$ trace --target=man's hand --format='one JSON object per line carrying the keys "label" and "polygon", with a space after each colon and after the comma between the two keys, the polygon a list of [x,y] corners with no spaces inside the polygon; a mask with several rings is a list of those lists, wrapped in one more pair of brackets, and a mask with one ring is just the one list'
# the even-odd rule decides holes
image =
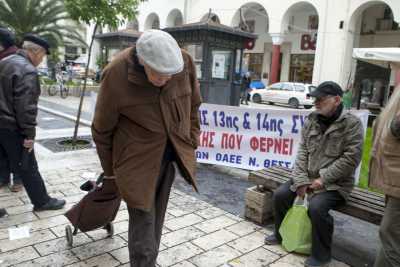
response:
{"label": "man's hand", "polygon": [[322,180],[323,179],[319,178],[315,180],[314,180],[312,184],[311,184],[309,188],[315,190],[319,190],[323,189],[324,185]]}
{"label": "man's hand", "polygon": [[298,196],[303,198],[305,195],[307,191],[308,187],[308,185],[305,185],[298,187],[296,191],[296,192]]}
{"label": "man's hand", "polygon": [[29,153],[30,152],[33,150],[34,144],[34,140],[30,139],[24,139],[24,141],[23,146],[28,149]]}

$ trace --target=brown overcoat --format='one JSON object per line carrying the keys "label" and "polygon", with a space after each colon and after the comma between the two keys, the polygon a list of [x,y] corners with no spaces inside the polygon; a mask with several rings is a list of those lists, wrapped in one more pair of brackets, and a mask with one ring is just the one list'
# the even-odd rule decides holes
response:
{"label": "brown overcoat", "polygon": [[149,211],[155,198],[156,182],[159,175],[161,163],[168,139],[170,140],[176,152],[178,166],[184,178],[197,190],[195,179],[196,161],[195,156],[200,130],[198,111],[201,101],[200,91],[192,58],[186,52],[182,51],[185,66],[182,72],[172,76],[171,80],[162,88],[156,87],[150,83],[135,57],[135,47],[123,51],[104,69],[92,127],[92,133],[103,169],[106,176],[115,175],[119,191],[129,207]]}

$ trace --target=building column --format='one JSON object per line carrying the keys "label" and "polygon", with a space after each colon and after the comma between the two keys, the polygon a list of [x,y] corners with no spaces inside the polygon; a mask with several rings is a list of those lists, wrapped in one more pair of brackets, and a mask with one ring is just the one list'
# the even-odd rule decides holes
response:
{"label": "building column", "polygon": [[280,59],[281,45],[283,42],[283,35],[279,34],[271,34],[273,44],[272,49],[272,56],[270,74],[269,84],[273,84],[274,83],[279,82],[278,77],[279,77],[280,65]]}

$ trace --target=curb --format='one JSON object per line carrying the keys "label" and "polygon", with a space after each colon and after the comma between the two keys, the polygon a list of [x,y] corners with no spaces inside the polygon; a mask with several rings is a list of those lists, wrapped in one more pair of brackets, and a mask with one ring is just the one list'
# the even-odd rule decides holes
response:
{"label": "curb", "polygon": [[202,163],[198,163],[198,167],[199,165],[202,167],[214,170],[221,173],[229,175],[242,180],[248,181],[248,178],[250,171],[242,169],[231,167],[219,165],[215,165]]}
{"label": "curb", "polygon": [[[54,115],[58,116],[71,121],[76,122],[76,117],[56,110],[44,107],[40,105],[38,105],[38,109],[51,114]],[[91,127],[92,123],[92,122],[81,118],[80,120],[80,124],[86,126]]]}

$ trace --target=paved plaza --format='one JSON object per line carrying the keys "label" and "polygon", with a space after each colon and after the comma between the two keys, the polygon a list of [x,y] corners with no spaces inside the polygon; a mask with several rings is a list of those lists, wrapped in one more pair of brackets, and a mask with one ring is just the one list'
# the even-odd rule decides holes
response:
{"label": "paved plaza", "polygon": [[[8,217],[0,219],[0,266],[94,266],[129,266],[127,242],[128,238],[128,213],[124,202],[114,222],[115,235],[111,238],[107,238],[105,229],[78,234],[74,239],[73,248],[68,247],[65,235],[65,226],[69,224],[67,219],[63,216],[64,212],[81,199],[85,193],[78,188],[86,180],[85,173],[100,173],[101,169],[94,149],[70,152],[53,153],[37,143],[36,148],[39,164],[49,192],[53,196],[66,199],[67,205],[63,210],[38,212],[32,212],[32,206],[25,192],[12,193],[6,188],[0,189],[0,207],[5,207],[9,213]],[[245,220],[241,214],[233,214],[224,209],[214,206],[212,201],[203,201],[200,195],[185,193],[181,185],[173,188],[170,198],[158,260],[158,266],[193,267],[234,266],[253,267],[302,267],[305,257],[287,253],[278,246],[266,246],[263,241],[265,234],[270,234],[269,230]],[[73,131],[72,125],[62,119],[42,111],[39,120],[38,139],[70,136]],[[10,241],[9,228],[29,227],[30,231],[29,237]],[[80,134],[90,134],[89,127],[81,127]],[[335,261],[330,266],[340,267],[348,265]]]}

